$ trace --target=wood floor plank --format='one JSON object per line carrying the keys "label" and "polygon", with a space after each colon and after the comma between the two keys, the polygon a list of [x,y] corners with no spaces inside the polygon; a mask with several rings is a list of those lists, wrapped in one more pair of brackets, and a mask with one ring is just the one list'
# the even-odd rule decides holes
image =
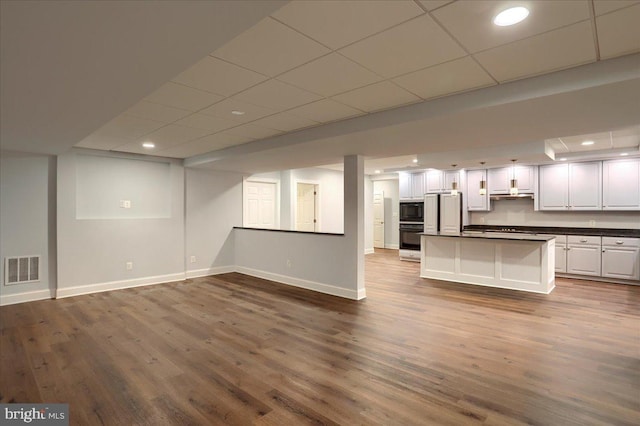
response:
{"label": "wood floor plank", "polygon": [[640,423],[640,287],[571,279],[558,279],[553,294],[543,295],[419,279],[419,264],[399,261],[394,250],[378,250],[366,258],[367,300],[353,301],[282,285],[236,273],[192,279],[181,282],[2,307],[0,311],[0,401],[70,402],[71,424],[210,425],[320,425],[527,425],[634,425]]}

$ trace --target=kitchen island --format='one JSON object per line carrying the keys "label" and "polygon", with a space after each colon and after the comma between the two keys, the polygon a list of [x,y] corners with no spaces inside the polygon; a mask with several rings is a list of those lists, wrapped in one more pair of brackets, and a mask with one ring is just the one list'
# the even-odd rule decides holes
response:
{"label": "kitchen island", "polygon": [[549,294],[555,286],[555,236],[507,233],[464,232],[458,236],[433,235],[421,234],[421,277],[463,283]]}

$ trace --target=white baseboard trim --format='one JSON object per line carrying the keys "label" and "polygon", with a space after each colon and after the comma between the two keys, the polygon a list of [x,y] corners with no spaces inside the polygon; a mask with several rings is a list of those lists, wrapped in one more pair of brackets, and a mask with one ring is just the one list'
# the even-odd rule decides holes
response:
{"label": "white baseboard trim", "polygon": [[232,266],[223,266],[194,270],[186,272],[186,278],[188,279],[208,276],[226,273],[235,272],[236,270],[235,266],[231,265]]}
{"label": "white baseboard trim", "polygon": [[0,295],[0,306],[12,305],[15,304],[42,300],[51,299],[54,297],[53,292],[49,289],[33,291],[15,294]]}
{"label": "white baseboard trim", "polygon": [[366,298],[366,289],[362,288],[363,289],[358,289],[357,294],[357,300],[361,300]]}
{"label": "white baseboard trim", "polygon": [[64,288],[57,288],[56,298],[62,298],[114,290],[130,288],[151,285],[184,280],[186,273],[182,272],[178,273],[157,276],[145,277],[136,279],[116,281]]}
{"label": "white baseboard trim", "polygon": [[239,273],[273,281],[280,283],[336,296],[355,300],[359,300],[365,297],[364,288],[358,291],[346,289],[328,284],[321,283],[297,278],[249,268],[238,266],[234,269]]}
{"label": "white baseboard trim", "polygon": [[369,254],[373,254],[374,252],[374,248],[366,248],[364,254],[365,252],[365,255]]}
{"label": "white baseboard trim", "polygon": [[397,250],[399,249],[399,245],[397,244],[385,244],[385,249],[393,249]]}

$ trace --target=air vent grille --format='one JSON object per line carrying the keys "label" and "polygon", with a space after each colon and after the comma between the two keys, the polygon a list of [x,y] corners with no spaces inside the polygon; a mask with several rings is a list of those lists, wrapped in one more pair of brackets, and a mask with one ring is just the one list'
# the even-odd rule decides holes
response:
{"label": "air vent grille", "polygon": [[10,257],[5,258],[5,285],[10,285],[33,282],[39,281],[40,275],[40,255],[34,256]]}

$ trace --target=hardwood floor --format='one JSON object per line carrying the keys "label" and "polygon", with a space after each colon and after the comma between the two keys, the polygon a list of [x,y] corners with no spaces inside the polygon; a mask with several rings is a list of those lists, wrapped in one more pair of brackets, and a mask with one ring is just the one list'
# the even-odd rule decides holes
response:
{"label": "hardwood floor", "polygon": [[2,307],[0,311],[0,402],[69,402],[72,425],[179,424],[297,425],[302,424],[464,425],[469,424],[506,425],[531,424],[541,425],[640,424],[640,287],[559,278],[553,294],[542,295],[419,279],[418,264],[397,261],[397,252],[384,250],[366,257],[367,300],[357,302],[323,295],[234,273],[162,285]]}

